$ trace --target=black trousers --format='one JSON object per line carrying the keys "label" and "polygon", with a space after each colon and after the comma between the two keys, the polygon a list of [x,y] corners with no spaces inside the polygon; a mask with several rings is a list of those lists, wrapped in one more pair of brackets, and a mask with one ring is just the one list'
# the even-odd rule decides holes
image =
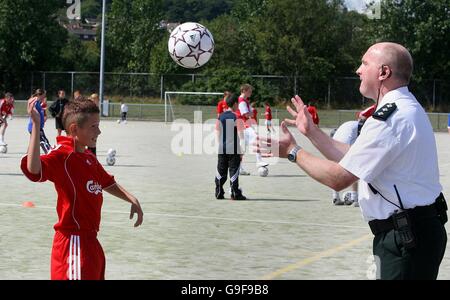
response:
{"label": "black trousers", "polygon": [[437,278],[440,265],[445,252],[447,241],[447,234],[445,228],[438,216],[419,220],[414,223],[414,231],[417,242],[417,246],[411,249],[407,249],[403,246],[398,232],[394,230],[380,233],[375,236],[373,242],[373,253],[376,258],[379,279],[386,280],[393,280],[397,279],[410,280],[433,280]]}
{"label": "black trousers", "polygon": [[217,174],[215,180],[216,186],[222,189],[224,184],[227,180],[227,174],[229,170],[231,188],[233,192],[238,192],[239,188],[239,169],[241,161],[241,156],[238,154],[218,154]]}
{"label": "black trousers", "polygon": [[50,143],[47,138],[43,129],[40,129],[40,145],[44,153],[46,154],[50,151],[51,147]]}

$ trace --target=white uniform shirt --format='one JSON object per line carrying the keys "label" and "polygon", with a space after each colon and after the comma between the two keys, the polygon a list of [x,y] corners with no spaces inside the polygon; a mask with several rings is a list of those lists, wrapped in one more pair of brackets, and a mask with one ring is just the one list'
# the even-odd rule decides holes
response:
{"label": "white uniform shirt", "polygon": [[250,113],[249,107],[247,103],[248,102],[243,101],[241,102],[240,102],[238,107],[240,111],[241,115],[248,114],[246,113]]}
{"label": "white uniform shirt", "polygon": [[432,204],[443,189],[439,182],[439,174],[436,143],[432,127],[427,115],[414,96],[409,92],[406,86],[387,93],[380,102],[377,109],[388,103],[396,102],[397,108],[386,121],[378,120],[372,117],[368,119],[362,129],[359,137],[339,163],[344,168],[360,179],[359,190],[359,204],[365,220],[385,219],[391,216],[399,208],[383,199],[379,194],[375,194],[370,190],[368,183],[372,184],[375,189],[390,201],[400,206],[394,187],[394,183],[398,190],[405,209]]}
{"label": "white uniform shirt", "polygon": [[349,121],[344,123],[338,128],[333,136],[333,139],[340,142],[351,145],[352,144],[353,144],[358,136],[358,121]]}
{"label": "white uniform shirt", "polygon": [[121,107],[121,112],[128,112],[128,106],[126,104],[122,104]]}

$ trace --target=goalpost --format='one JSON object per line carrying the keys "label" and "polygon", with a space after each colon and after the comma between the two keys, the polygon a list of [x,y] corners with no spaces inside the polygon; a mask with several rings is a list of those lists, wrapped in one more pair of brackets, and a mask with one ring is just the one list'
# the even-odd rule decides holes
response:
{"label": "goalpost", "polygon": [[171,95],[215,95],[213,96],[219,95],[223,96],[223,92],[197,92],[177,91],[167,91],[164,93],[164,97],[165,105],[164,103],[165,111],[165,121],[166,123],[174,120],[175,116],[171,100]]}

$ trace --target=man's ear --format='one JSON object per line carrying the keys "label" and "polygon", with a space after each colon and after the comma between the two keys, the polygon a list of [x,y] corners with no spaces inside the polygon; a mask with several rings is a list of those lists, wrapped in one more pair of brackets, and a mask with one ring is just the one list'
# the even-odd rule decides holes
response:
{"label": "man's ear", "polygon": [[77,133],[78,127],[76,123],[74,122],[70,124],[68,129],[68,133],[71,135],[76,135]]}

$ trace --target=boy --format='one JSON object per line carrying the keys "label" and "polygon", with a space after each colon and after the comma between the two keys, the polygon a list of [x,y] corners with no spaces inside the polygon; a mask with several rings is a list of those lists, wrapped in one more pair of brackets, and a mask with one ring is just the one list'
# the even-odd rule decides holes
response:
{"label": "boy", "polygon": [[268,132],[271,132],[272,128],[272,113],[271,108],[268,102],[265,102],[265,114],[264,112],[265,118],[265,124]]}
{"label": "boy", "polygon": [[86,147],[95,145],[98,136],[101,132],[99,128],[99,108],[91,101],[72,101],[66,105],[62,120],[67,136],[57,136],[57,145],[47,154],[39,156],[39,127],[41,116],[35,107],[38,98],[29,98],[28,103],[28,113],[32,121],[32,130],[27,155],[22,158],[21,165],[22,172],[32,181],[36,182],[53,181],[58,195],[57,204],[58,222],[54,225],[55,232],[51,257],[51,280],[103,280],[105,272],[105,257],[101,246],[96,238],[100,223],[101,209],[103,199],[102,190],[131,203],[130,220],[136,212],[138,217],[134,227],[141,225],[143,220],[143,213],[138,200],[115,182],[114,177],[106,172],[98,161]]}
{"label": "boy", "polygon": [[314,124],[318,126],[319,124],[319,118],[318,114],[317,109],[313,104],[312,102],[309,102],[307,106],[307,109],[310,114],[311,114],[312,118]]}
{"label": "boy", "polygon": [[[50,143],[47,138],[44,131],[45,119],[45,111],[43,107],[42,106],[44,100],[46,96],[46,91],[41,89],[37,89],[30,99],[35,99],[35,108],[40,115],[40,145],[44,152],[44,153],[48,153],[49,152],[51,147]],[[31,135],[32,131],[32,127],[33,125],[31,117],[30,118],[28,126],[28,131]]]}
{"label": "boy", "polygon": [[0,99],[0,145],[4,146],[8,145],[4,142],[4,137],[6,130],[8,126],[7,119],[8,116],[12,117],[14,109],[14,99],[12,94],[10,93],[5,93],[5,97],[4,99]]}
{"label": "boy", "polygon": [[57,130],[57,136],[60,136],[62,132],[63,128],[62,123],[62,117],[65,105],[68,103],[68,99],[65,98],[65,91],[63,90],[59,90],[58,93],[58,97],[49,108],[51,114],[55,119],[55,127]]}
{"label": "boy", "polygon": [[239,188],[238,176],[239,178],[239,167],[241,162],[240,139],[242,140],[244,125],[242,121],[237,118],[233,111],[237,109],[237,98],[234,94],[226,98],[227,108],[218,118],[216,129],[217,137],[219,142],[217,172],[215,180],[216,187],[215,192],[216,199],[224,199],[224,191],[223,186],[227,179],[227,175],[228,169],[230,175],[231,195],[231,199],[236,200],[247,200]]}
{"label": "boy", "polygon": [[[252,126],[256,122],[252,118],[252,110],[249,103],[249,99],[252,94],[253,88],[250,84],[243,84],[240,89],[241,93],[238,99],[238,108],[239,108],[236,112],[237,117],[243,121],[245,126],[244,136],[246,146],[251,144],[257,139],[257,134],[255,130]],[[255,153],[257,167],[268,166],[268,163],[262,162],[261,153]],[[241,175],[250,175],[250,173],[244,170],[241,163],[240,172]]]}
{"label": "boy", "polygon": [[118,120],[119,125],[122,122],[126,124],[127,124],[127,119],[128,107],[123,101],[119,102],[121,103],[121,118],[122,119]]}
{"label": "boy", "polygon": [[217,112],[217,117],[219,117],[228,107],[226,103],[226,98],[228,98],[231,94],[231,92],[227,91],[225,91],[222,99],[218,102],[216,110]]}

